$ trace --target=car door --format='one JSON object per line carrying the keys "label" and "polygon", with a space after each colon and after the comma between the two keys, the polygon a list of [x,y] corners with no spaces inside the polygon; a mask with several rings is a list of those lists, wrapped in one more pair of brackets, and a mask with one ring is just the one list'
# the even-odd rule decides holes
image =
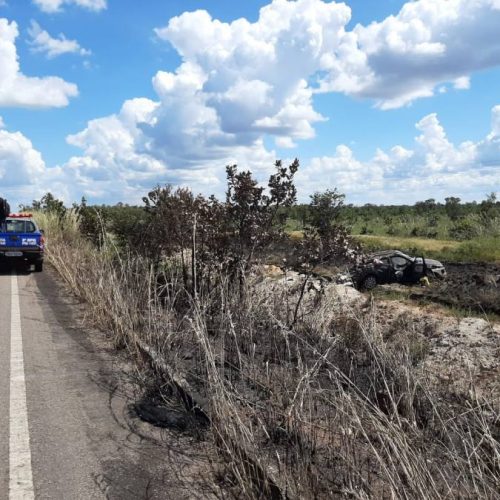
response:
{"label": "car door", "polygon": [[427,272],[427,267],[425,261],[426,260],[423,257],[419,258],[415,258],[413,263],[412,266],[412,281],[416,283],[423,277],[426,276]]}

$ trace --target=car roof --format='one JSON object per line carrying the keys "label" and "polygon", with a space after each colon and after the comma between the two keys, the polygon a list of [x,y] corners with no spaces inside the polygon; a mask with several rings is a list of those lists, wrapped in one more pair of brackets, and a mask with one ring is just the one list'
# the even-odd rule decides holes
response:
{"label": "car roof", "polygon": [[399,256],[408,259],[412,260],[413,258],[402,252],[398,250],[382,250],[384,251],[380,251],[369,254],[371,258],[390,257],[395,256]]}

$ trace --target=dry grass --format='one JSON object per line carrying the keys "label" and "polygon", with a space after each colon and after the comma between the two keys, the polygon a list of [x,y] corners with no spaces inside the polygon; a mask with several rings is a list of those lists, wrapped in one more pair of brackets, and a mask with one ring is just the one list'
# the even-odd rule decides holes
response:
{"label": "dry grass", "polygon": [[113,335],[117,346],[128,348],[139,364],[143,361],[141,346],[148,345],[163,362],[172,378],[199,399],[211,419],[211,439],[227,463],[228,490],[241,498],[417,498],[428,499],[455,498],[500,498],[500,416],[496,407],[473,396],[464,399],[428,385],[419,365],[409,329],[402,325],[396,345],[386,340],[374,306],[340,306],[339,299],[332,295],[310,292],[298,308],[297,321],[292,321],[300,285],[270,284],[257,275],[236,286],[222,273],[216,278],[210,292],[193,299],[182,286],[175,260],[167,263],[161,274],[154,271],[147,261],[133,256],[122,257],[105,237],[101,251],[80,240],[76,218],[71,214],[61,227],[59,221],[48,218],[42,222],[48,236],[48,257],[74,292],[87,301],[90,318]]}
{"label": "dry grass", "polygon": [[461,245],[461,242],[452,240],[442,240],[422,238],[408,237],[385,236],[365,235],[355,235],[356,239],[371,246],[376,246],[382,248],[417,248],[432,252],[441,252],[456,249]]}

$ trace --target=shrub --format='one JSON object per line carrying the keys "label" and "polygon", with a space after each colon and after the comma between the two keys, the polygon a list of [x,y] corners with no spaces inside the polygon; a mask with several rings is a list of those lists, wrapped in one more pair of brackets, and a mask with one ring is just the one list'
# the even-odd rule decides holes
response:
{"label": "shrub", "polygon": [[470,240],[479,236],[480,234],[480,228],[477,223],[478,222],[469,218],[463,218],[457,222],[450,228],[449,233],[450,237],[459,241]]}

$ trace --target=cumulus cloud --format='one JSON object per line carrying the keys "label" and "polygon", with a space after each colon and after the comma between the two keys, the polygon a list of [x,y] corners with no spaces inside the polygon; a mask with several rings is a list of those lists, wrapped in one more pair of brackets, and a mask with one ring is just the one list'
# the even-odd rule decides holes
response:
{"label": "cumulus cloud", "polygon": [[53,13],[60,12],[64,5],[75,5],[93,11],[99,11],[107,8],[107,0],[33,0],[34,4],[38,6],[42,11],[49,13]]}
{"label": "cumulus cloud", "polygon": [[320,61],[323,54],[334,50],[350,17],[350,10],[345,4],[329,3],[318,0],[299,0],[295,2],[277,0],[261,9],[259,19],[253,23],[241,18],[231,23],[223,23],[214,19],[205,11],[188,12],[170,20],[167,26],[156,30],[157,36],[173,45],[189,68],[195,68],[201,79],[201,85],[195,90],[204,100],[204,104],[214,113],[220,125],[220,131],[227,137],[233,135],[236,141],[245,142],[263,134],[273,135],[282,144],[292,145],[294,141],[314,137],[314,124],[325,119],[313,107],[313,92],[307,80],[320,69]]}
{"label": "cumulus cloud", "polygon": [[49,191],[56,193],[58,197],[62,198],[68,203],[72,202],[81,190],[75,183],[73,173],[70,169],[57,166],[51,167],[47,166],[41,154],[27,137],[18,131],[11,132],[0,126],[0,196],[5,197],[9,200],[13,209],[21,204],[27,204]]}
{"label": "cumulus cloud", "polygon": [[492,109],[492,130],[485,139],[476,143],[468,141],[455,145],[450,141],[436,114],[431,114],[423,118],[415,125],[419,133],[411,150],[398,145],[387,151],[377,150],[373,158],[367,161],[358,160],[351,149],[344,145],[338,146],[335,155],[312,159],[299,173],[298,181],[303,191],[308,192],[325,190],[325,186],[335,186],[347,193],[350,201],[360,202],[367,201],[382,203],[409,203],[431,197],[442,198],[451,194],[457,194],[469,199],[483,198],[484,194],[500,187],[500,105]]}
{"label": "cumulus cloud", "polygon": [[[225,164],[237,163],[247,165],[258,172],[264,164],[267,169],[274,161],[275,155],[267,152],[261,139],[247,146],[226,147],[215,138],[210,152],[204,152],[204,137],[210,118],[200,116],[195,121],[192,115],[200,111],[197,102],[192,109],[176,109],[172,112],[185,112],[185,122],[191,129],[191,136],[188,131],[166,130],[164,137],[154,135],[167,125],[156,128],[159,122],[169,124],[161,103],[141,98],[126,101],[119,113],[91,121],[84,130],[67,138],[68,143],[82,149],[84,155],[72,157],[65,166],[66,173],[70,172],[76,186],[83,190],[88,197],[111,200],[138,201],[144,193],[156,184],[169,183],[188,186],[194,190],[204,192],[215,191],[222,195],[221,170]],[[182,117],[178,117],[174,124],[182,125]],[[181,160],[178,150],[185,153]],[[188,156],[185,152],[192,148]]]}
{"label": "cumulus cloud", "polygon": [[[222,195],[224,190],[223,169],[219,158],[206,159],[197,166],[171,168],[167,162],[151,154],[149,138],[142,131],[143,125],[152,123],[161,105],[148,99],[134,99],[125,103],[118,114],[91,121],[84,131],[68,137],[69,143],[82,149],[82,155],[73,157],[63,165],[50,167],[46,165],[41,155],[23,134],[0,129],[0,183],[3,195],[8,197],[13,203],[26,203],[50,190],[69,203],[84,195],[93,202],[123,202],[140,203],[141,197],[156,184],[170,183],[188,186],[196,192]],[[474,143],[467,141],[457,145],[452,143],[435,114],[426,115],[416,124],[417,134],[411,148],[397,145],[386,151],[378,149],[368,161],[361,161],[347,145],[339,145],[331,155],[304,160],[296,178],[300,198],[305,201],[312,192],[334,186],[346,194],[350,203],[409,203],[431,197],[441,199],[450,195],[457,195],[465,199],[482,199],[487,192],[500,189],[500,105],[492,109],[492,131],[481,141]],[[267,151],[262,143],[257,141],[250,146],[231,148],[232,156],[225,150],[227,162],[251,167],[259,175],[268,176],[267,168],[275,160],[275,154]]]}
{"label": "cumulus cloud", "polygon": [[468,89],[470,85],[469,75],[475,71],[498,66],[500,62],[500,41],[497,28],[500,24],[500,7],[497,0],[417,0],[405,4],[398,14],[366,26],[358,25],[343,37],[335,54],[325,54],[323,68],[327,74],[321,81],[321,90],[325,92],[336,91],[357,97],[375,99],[377,106],[383,109],[398,108],[419,98],[432,96],[439,85],[451,81],[456,89]]}
{"label": "cumulus cloud", "polygon": [[[350,202],[405,203],[431,197],[441,198],[454,194],[470,199],[482,198],[486,192],[500,188],[500,105],[492,109],[492,129],[485,139],[476,143],[469,141],[456,145],[451,142],[436,114],[427,115],[416,124],[417,134],[412,148],[397,145],[386,151],[378,149],[369,161],[359,160],[352,149],[345,145],[339,145],[332,156],[317,157],[303,161],[297,177],[297,185],[302,199],[312,192],[330,187],[337,187],[348,195]],[[275,153],[267,151],[262,142],[258,140],[250,146],[237,146],[212,150],[213,157],[197,158],[195,151],[190,163],[169,164],[167,157],[161,158],[156,151],[157,146],[143,130],[154,126],[163,104],[145,99],[126,101],[119,114],[92,121],[85,130],[68,138],[68,142],[82,149],[84,155],[73,157],[64,167],[65,175],[69,175],[74,189],[92,199],[100,201],[136,201],[156,183],[170,183],[189,186],[196,192],[223,194],[223,165],[233,163],[252,168],[257,176],[266,177],[275,158]]]}
{"label": "cumulus cloud", "polygon": [[0,18],[0,106],[13,106],[35,108],[67,106],[70,98],[78,95],[78,90],[76,85],[69,83],[58,77],[28,77],[21,73],[15,42],[19,34],[17,24]]}
{"label": "cumulus cloud", "polygon": [[0,132],[0,183],[3,189],[8,189],[14,187],[26,186],[32,184],[44,173],[45,165],[40,153],[34,149],[31,142],[19,132],[11,133],[3,129]]}
{"label": "cumulus cloud", "polygon": [[[186,106],[191,109],[194,121],[189,142],[197,150],[210,144],[245,145],[267,135],[274,137],[277,147],[293,148],[299,140],[311,139],[315,134],[315,124],[326,119],[313,106],[313,95],[318,92],[341,92],[351,96],[370,99],[383,109],[397,108],[423,97],[446,92],[448,83],[456,90],[470,89],[470,73],[500,64],[500,42],[496,32],[500,22],[500,8],[495,0],[418,0],[406,3],[398,14],[367,26],[357,25],[351,32],[345,29],[351,18],[351,10],[346,4],[320,0],[274,1],[262,8],[256,22],[239,19],[229,24],[212,18],[205,10],[185,13],[170,20],[167,25],[155,30],[158,37],[172,45],[182,57],[182,63],[175,73],[158,72],[154,85],[163,102],[158,113],[172,115]],[[163,141],[176,127],[169,118],[168,123],[159,116],[156,126],[149,130],[160,152],[159,134]],[[188,112],[181,112],[183,126],[187,126]]]}
{"label": "cumulus cloud", "polygon": [[37,22],[32,21],[28,32],[31,38],[30,43],[32,52],[44,53],[50,59],[61,55],[70,53],[82,56],[87,56],[91,54],[89,50],[82,48],[76,40],[68,40],[62,32],[57,38],[52,37],[47,31],[43,30]]}
{"label": "cumulus cloud", "polygon": [[500,171],[500,106],[495,106],[492,111],[491,128],[491,133],[486,138],[478,144],[478,150],[481,163],[484,167],[488,167]]}
{"label": "cumulus cloud", "polygon": [[351,30],[345,29],[351,18],[351,10],[346,4],[320,0],[274,1],[260,10],[259,19],[253,24],[242,18],[228,24],[214,19],[205,11],[188,12],[170,20],[167,26],[156,29],[157,36],[172,44],[186,62],[199,66],[206,77],[203,90],[209,97],[209,105],[217,111],[224,131],[236,131],[241,128],[271,132],[283,142],[310,138],[314,133],[313,124],[323,118],[313,109],[311,96],[312,92],[341,92],[351,96],[373,100],[382,110],[401,107],[417,99],[432,96],[448,82],[457,90],[470,89],[470,75],[476,71],[500,65],[500,40],[497,35],[500,18],[500,6],[496,0],[417,0],[405,3],[398,14],[366,26],[359,24]]}

